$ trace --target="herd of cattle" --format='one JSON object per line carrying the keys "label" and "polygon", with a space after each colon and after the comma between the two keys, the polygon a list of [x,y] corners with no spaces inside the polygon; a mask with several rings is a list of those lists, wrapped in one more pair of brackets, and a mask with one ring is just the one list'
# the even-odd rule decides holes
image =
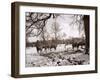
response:
{"label": "herd of cattle", "polygon": [[[47,50],[48,48],[51,52],[52,48],[55,50],[56,50],[58,44],[60,44],[57,40],[53,40],[45,41],[41,41],[37,40],[34,44],[35,48],[36,46],[37,52],[40,52],[44,50],[42,49]],[[64,43],[66,47],[67,45],[71,44],[72,46],[73,51],[75,47],[76,48],[77,48],[78,51],[79,47],[84,48],[85,44],[85,40],[83,39],[73,39],[69,41],[63,41],[63,45]],[[30,44],[30,46],[33,46],[33,44]],[[29,45],[29,44],[28,43],[28,45]]]}
{"label": "herd of cattle", "polygon": [[43,49],[47,50],[47,49],[51,50],[53,47],[56,51],[57,45],[58,44],[54,41],[48,41],[42,42],[37,40],[36,44],[35,44],[37,51],[38,52],[43,50]]}

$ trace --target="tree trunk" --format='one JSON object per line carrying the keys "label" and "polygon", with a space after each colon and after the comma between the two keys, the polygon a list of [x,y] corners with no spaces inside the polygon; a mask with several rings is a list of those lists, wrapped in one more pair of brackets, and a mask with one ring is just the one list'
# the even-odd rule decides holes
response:
{"label": "tree trunk", "polygon": [[89,21],[90,23],[89,16],[88,15],[84,15],[83,19],[84,23],[85,34],[86,40],[85,39],[86,43],[85,46],[87,47],[85,48],[86,50],[85,54],[89,54],[89,39],[90,41],[89,36],[89,32],[90,34],[89,29],[90,26]]}

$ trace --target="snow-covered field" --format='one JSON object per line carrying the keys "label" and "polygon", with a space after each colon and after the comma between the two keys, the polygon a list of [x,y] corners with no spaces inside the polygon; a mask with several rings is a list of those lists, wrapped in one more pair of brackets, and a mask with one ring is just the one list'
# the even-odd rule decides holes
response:
{"label": "snow-covered field", "polygon": [[89,64],[89,55],[83,54],[85,53],[84,49],[79,48],[79,50],[75,50],[77,49],[73,50],[72,47],[72,45],[67,45],[65,48],[64,44],[60,44],[58,45],[56,50],[52,49],[51,51],[49,50],[45,51],[44,49],[41,53],[37,53],[36,47],[30,47],[26,48],[26,59],[25,57],[26,63],[26,67],[32,67],[36,66],[34,67],[49,66],[56,66],[71,65],[84,65]]}
{"label": "snow-covered field", "polygon": [[[58,45],[57,46],[56,50],[52,49],[53,52],[57,52],[67,50],[72,50],[72,45],[71,44],[66,46],[65,48],[65,44],[60,44]],[[28,47],[26,50],[26,54],[34,54],[32,55],[37,54],[38,54],[36,48],[37,47]],[[45,50],[43,48],[42,52],[45,53]],[[51,51],[47,49],[47,52],[51,52]]]}

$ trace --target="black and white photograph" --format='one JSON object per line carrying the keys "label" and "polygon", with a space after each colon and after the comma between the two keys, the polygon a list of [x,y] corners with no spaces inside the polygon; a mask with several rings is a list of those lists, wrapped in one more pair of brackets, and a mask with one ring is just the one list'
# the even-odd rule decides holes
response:
{"label": "black and white photograph", "polygon": [[89,6],[68,5],[48,4],[36,3],[18,2],[14,2],[16,3],[12,3],[12,57],[11,55],[12,61],[12,76],[17,77],[34,77],[45,76],[64,75],[80,74],[93,73],[97,73],[97,23],[97,7]]}
{"label": "black and white photograph", "polygon": [[25,41],[26,41],[25,60],[25,67],[36,67],[53,66],[60,66],[77,65],[88,65],[90,64],[90,60],[89,43],[89,15],[77,14],[66,14],[52,13],[48,13],[30,12],[25,12],[25,32],[26,36]]}

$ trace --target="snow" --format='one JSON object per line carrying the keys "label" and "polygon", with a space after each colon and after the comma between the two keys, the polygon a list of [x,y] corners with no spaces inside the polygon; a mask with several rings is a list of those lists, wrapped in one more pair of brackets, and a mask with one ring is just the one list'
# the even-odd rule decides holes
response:
{"label": "snow", "polygon": [[52,49],[50,52],[50,50],[44,51],[46,50],[41,51],[43,52],[37,53],[36,47],[30,47],[26,48],[26,59],[25,57],[26,63],[26,67],[34,67],[49,66],[57,66],[72,65],[85,65],[89,64],[89,55],[84,54],[85,52],[85,50],[80,48],[78,49],[80,50],[74,50],[72,49],[72,45],[67,45],[65,48],[65,44],[60,44],[58,45],[56,50]]}
{"label": "snow", "polygon": [[26,54],[37,54],[37,52],[36,47],[27,47],[26,50]]}

